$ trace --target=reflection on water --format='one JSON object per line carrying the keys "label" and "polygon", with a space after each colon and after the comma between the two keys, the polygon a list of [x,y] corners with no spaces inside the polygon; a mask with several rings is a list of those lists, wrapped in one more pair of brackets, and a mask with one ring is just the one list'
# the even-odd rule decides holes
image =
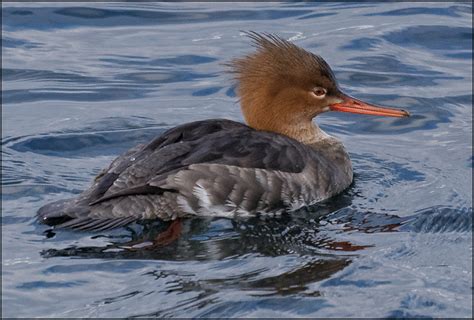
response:
{"label": "reflection on water", "polygon": [[[318,291],[311,291],[308,286],[328,278],[350,264],[355,253],[373,245],[354,244],[349,241],[340,241],[331,234],[326,217],[330,212],[339,211],[338,215],[333,215],[330,223],[343,225],[342,232],[354,230],[369,232],[395,232],[403,221],[399,216],[375,215],[371,218],[361,213],[359,219],[364,215],[363,221],[357,221],[357,214],[352,215],[337,210],[351,205],[352,190],[339,196],[310,208],[303,209],[292,215],[284,215],[278,218],[258,217],[246,219],[225,219],[197,218],[181,220],[180,235],[170,243],[162,244],[161,237],[172,224],[155,221],[129,226],[116,235],[93,235],[91,239],[103,239],[108,244],[101,246],[89,246],[75,245],[59,249],[47,249],[40,252],[44,258],[73,257],[87,259],[148,260],[171,261],[214,261],[221,262],[251,255],[262,257],[274,257],[292,255],[311,257],[308,261],[276,275],[267,276],[270,266],[264,267],[250,273],[238,274],[230,278],[210,278],[192,285],[192,290],[202,289],[203,286],[213,288],[211,294],[218,293],[219,289],[232,289],[252,292],[258,290],[257,296],[286,295],[298,294],[316,297],[322,294]],[[157,278],[165,277],[163,272],[152,271],[147,274]],[[49,230],[44,232],[48,238],[55,238],[55,231]],[[181,287],[175,291],[190,289]]]}
{"label": "reflection on water", "polygon": [[[2,307],[5,317],[270,317],[471,317],[472,313],[472,5],[460,3],[284,3],[280,4],[244,3],[234,5],[182,3],[14,3],[2,5]],[[222,219],[193,218],[181,221],[180,226],[153,221],[95,234],[48,229],[34,220],[35,211],[47,202],[77,195],[107,163],[130,147],[148,141],[176,124],[207,118],[242,119],[236,100],[234,85],[220,64],[251,49],[239,30],[275,32],[325,57],[333,68],[341,86],[348,93],[370,102],[410,110],[412,118],[392,119],[346,114],[328,113],[316,119],[323,129],[344,141],[353,161],[355,181],[345,193],[318,205],[276,218]]]}

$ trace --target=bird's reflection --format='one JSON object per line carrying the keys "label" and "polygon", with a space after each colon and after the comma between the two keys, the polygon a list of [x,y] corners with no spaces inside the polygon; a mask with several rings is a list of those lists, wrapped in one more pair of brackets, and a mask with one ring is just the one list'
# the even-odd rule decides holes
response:
{"label": "bird's reflection", "polygon": [[306,264],[291,271],[283,273],[279,275],[248,282],[246,285],[251,289],[269,290],[269,295],[274,294],[285,295],[303,292],[307,295],[316,296],[320,295],[319,291],[308,292],[308,284],[320,281],[330,277],[333,274],[341,270],[350,264],[351,260],[347,258],[342,258],[338,259],[317,259]]}

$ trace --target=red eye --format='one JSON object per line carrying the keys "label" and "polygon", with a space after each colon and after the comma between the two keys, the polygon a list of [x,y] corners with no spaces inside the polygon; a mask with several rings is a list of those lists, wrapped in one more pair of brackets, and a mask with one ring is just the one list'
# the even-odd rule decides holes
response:
{"label": "red eye", "polygon": [[326,93],[326,91],[322,88],[315,88],[314,91],[313,91],[316,96],[321,97],[325,95]]}

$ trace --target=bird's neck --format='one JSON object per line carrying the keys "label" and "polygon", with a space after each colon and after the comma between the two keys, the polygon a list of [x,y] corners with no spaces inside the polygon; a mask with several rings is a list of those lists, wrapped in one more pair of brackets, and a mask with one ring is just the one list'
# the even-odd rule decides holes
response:
{"label": "bird's neck", "polygon": [[310,119],[301,119],[298,121],[290,121],[292,120],[278,117],[262,117],[252,118],[246,117],[247,124],[255,129],[260,130],[274,132],[290,137],[304,144],[311,145],[332,137],[327,134],[315,123]]}
{"label": "bird's neck", "polygon": [[266,102],[265,95],[258,95],[256,91],[247,90],[243,90],[247,94],[241,94],[241,107],[246,123],[251,127],[257,130],[268,131],[278,133],[292,138],[304,144],[313,144],[330,137],[313,121],[313,115],[302,112],[295,112],[295,103],[282,101],[273,99],[270,103]]}
{"label": "bird's neck", "polygon": [[311,145],[319,142],[326,139],[331,137],[323,131],[319,126],[312,121],[306,121],[298,124],[283,126],[280,133],[288,136],[304,144]]}
{"label": "bird's neck", "polygon": [[272,130],[274,131],[292,138],[302,143],[315,150],[319,155],[323,155],[333,163],[339,163],[344,169],[344,174],[347,174],[348,179],[352,179],[352,168],[349,156],[342,142],[338,139],[326,133],[313,121],[309,121],[307,122],[302,122],[296,125],[278,126],[279,130]]}

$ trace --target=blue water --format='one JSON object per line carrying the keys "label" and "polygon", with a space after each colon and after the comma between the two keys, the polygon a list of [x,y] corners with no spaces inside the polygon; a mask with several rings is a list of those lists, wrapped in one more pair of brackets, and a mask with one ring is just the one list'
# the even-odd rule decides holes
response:
{"label": "blue water", "polygon": [[[288,3],[282,4],[116,3],[69,4],[2,3],[2,254],[2,304],[4,317],[119,317],[148,316],[171,317],[349,317],[472,317],[472,5],[465,3]],[[175,125],[194,120],[219,117],[242,120],[230,77],[222,73],[222,62],[250,51],[249,41],[238,30],[252,30],[276,33],[326,58],[334,70],[342,88],[350,94],[369,101],[409,110],[414,115],[406,120],[332,113],[317,118],[321,128],[343,140],[354,162],[355,183],[347,192],[319,206],[274,219],[187,219],[180,239],[166,247],[151,249],[145,245],[163,229],[163,224],[138,225],[98,234],[67,231],[49,232],[33,218],[37,209],[45,203],[75,195],[88,186],[95,175],[115,157],[137,143],[144,142]],[[123,245],[132,241],[138,245],[132,248]]]}

